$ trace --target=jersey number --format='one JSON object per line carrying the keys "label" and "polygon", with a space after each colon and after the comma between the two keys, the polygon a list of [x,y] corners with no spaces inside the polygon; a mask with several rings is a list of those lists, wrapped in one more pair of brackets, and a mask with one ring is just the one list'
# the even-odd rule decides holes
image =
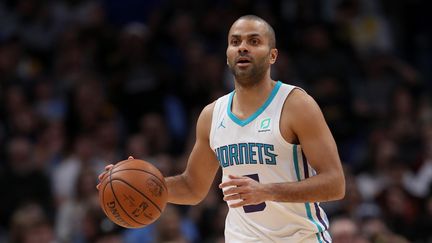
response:
{"label": "jersey number", "polygon": [[[245,213],[249,213],[263,211],[265,208],[267,203],[263,202],[262,203],[254,205],[251,205],[243,206]],[[254,180],[259,182],[259,178],[258,174],[252,174],[248,175],[244,175],[250,178],[254,179]]]}

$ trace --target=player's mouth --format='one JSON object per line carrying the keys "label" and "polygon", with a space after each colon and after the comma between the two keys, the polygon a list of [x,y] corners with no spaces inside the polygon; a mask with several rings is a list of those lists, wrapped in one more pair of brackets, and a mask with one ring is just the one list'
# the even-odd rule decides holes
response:
{"label": "player's mouth", "polygon": [[242,67],[246,67],[250,65],[251,65],[252,62],[250,57],[239,57],[238,59],[237,57],[236,64],[237,66]]}

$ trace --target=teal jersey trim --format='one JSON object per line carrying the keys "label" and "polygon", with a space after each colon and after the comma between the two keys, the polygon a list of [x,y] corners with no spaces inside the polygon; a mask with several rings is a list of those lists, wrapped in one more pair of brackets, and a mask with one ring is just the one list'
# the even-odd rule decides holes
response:
{"label": "teal jersey trim", "polygon": [[[300,181],[300,173],[298,159],[297,146],[299,145],[294,144],[293,147],[293,156],[294,164],[297,180]],[[321,232],[323,231],[320,225],[316,222],[312,216],[310,207],[309,203],[304,203],[305,205],[307,215],[309,220],[313,222],[314,225],[318,228],[319,232]],[[320,237],[319,233],[315,233],[319,243],[322,243],[321,237]]]}
{"label": "teal jersey trim", "polygon": [[233,98],[235,91],[231,92],[229,98],[227,109],[228,116],[236,123],[242,127],[250,123],[264,111],[272,101],[277,93],[279,89],[282,84],[279,80],[273,89],[270,94],[270,95],[262,106],[254,113],[246,119],[242,120],[235,116],[231,111],[232,104]]}
{"label": "teal jersey trim", "polygon": [[300,181],[300,173],[298,159],[297,150],[297,146],[299,145],[295,144],[293,146],[293,152],[294,164],[297,180],[298,181]]}

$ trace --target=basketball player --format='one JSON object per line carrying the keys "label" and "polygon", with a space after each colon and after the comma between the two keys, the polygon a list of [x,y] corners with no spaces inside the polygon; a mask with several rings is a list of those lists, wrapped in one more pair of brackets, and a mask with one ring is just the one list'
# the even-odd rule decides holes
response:
{"label": "basketball player", "polygon": [[222,182],[219,186],[224,192],[224,199],[230,207],[226,220],[225,239],[228,243],[263,242],[332,242],[328,230],[329,223],[325,213],[317,202],[343,199],[345,191],[345,182],[335,142],[319,108],[313,99],[302,89],[270,79],[270,66],[276,62],[278,53],[273,29],[267,22],[256,16],[248,15],[240,18],[232,25],[228,36],[227,63],[235,78],[235,90],[204,108],[198,119],[196,141],[188,161],[187,167],[181,175],[166,178],[169,194],[169,203],[194,205],[200,202],[207,194],[219,167],[222,167],[223,175]]}

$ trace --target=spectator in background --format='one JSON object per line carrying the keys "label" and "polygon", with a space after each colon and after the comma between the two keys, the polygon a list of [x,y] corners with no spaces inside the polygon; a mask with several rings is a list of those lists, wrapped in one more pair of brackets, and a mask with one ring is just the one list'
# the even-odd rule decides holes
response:
{"label": "spectator in background", "polygon": [[[9,36],[1,40],[0,49],[0,74],[2,78],[1,85],[2,83],[2,88],[6,88],[7,86],[15,83],[19,80],[18,77],[18,68],[19,64],[22,60],[25,53],[19,39],[15,36]],[[4,94],[8,95],[9,91]]]}
{"label": "spectator in background", "polygon": [[123,157],[125,157],[129,155],[135,157],[133,158],[138,158],[146,160],[150,157],[149,141],[145,135],[139,134],[131,134],[127,139],[125,147],[125,153]]}
{"label": "spectator in background", "polygon": [[76,196],[76,191],[74,190],[80,171],[88,170],[97,171],[104,167],[105,163],[101,161],[98,154],[96,154],[97,148],[95,142],[89,134],[81,134],[76,137],[73,144],[74,150],[63,160],[56,167],[53,171],[52,178],[55,202],[58,207],[64,202],[73,198]]}
{"label": "spectator in background", "polygon": [[334,219],[330,225],[330,231],[334,243],[367,243],[368,241],[360,236],[359,227],[359,225],[354,222],[354,221],[347,217],[342,217],[340,218]]}
{"label": "spectator in background", "polygon": [[196,224],[188,218],[181,215],[177,207],[173,205],[167,205],[164,212],[161,216],[156,222],[145,227],[141,229],[129,230],[125,230],[125,243],[167,243],[171,242],[186,243],[200,242],[199,233],[198,235]]}
{"label": "spectator in background", "polygon": [[422,145],[423,147],[420,160],[416,166],[413,170],[405,170],[404,172],[402,181],[405,189],[413,195],[420,198],[427,198],[432,192],[432,125],[426,125],[426,127],[422,129],[423,141]]}
{"label": "spectator in background", "polygon": [[56,121],[54,122],[46,123],[40,128],[38,137],[36,139],[34,147],[34,157],[35,163],[37,167],[51,175],[55,167],[60,163],[63,158],[64,153],[66,149],[67,137],[66,139],[64,124],[60,121]]}
{"label": "spectator in background", "polygon": [[106,163],[110,163],[120,161],[122,157],[123,159],[121,147],[122,132],[122,123],[114,119],[108,119],[101,121],[97,128],[95,136],[96,142],[96,147],[98,150],[96,153],[100,155],[100,159]]}
{"label": "spectator in background", "polygon": [[85,216],[89,209],[99,207],[99,202],[98,195],[94,191],[94,187],[96,184],[95,178],[96,174],[91,168],[82,168],[78,175],[75,187],[74,185],[75,192],[73,197],[61,204],[58,208],[56,223],[56,230],[58,238],[62,242],[78,243],[83,241],[84,236],[83,227]]}
{"label": "spectator in background", "polygon": [[[301,39],[299,40],[302,50],[301,52],[296,52],[295,55],[294,65],[296,65],[300,77],[305,80],[306,88],[309,83],[314,84],[313,82],[322,77],[324,78],[329,77],[336,77],[336,81],[342,81],[339,77],[351,78],[352,76],[356,74],[357,68],[355,65],[355,60],[350,56],[348,56],[336,46],[334,44],[331,38],[329,29],[322,23],[318,23],[305,26],[301,33],[302,33]],[[344,83],[342,82],[337,83],[343,87],[344,87]]]}
{"label": "spectator in background", "polygon": [[35,109],[37,113],[38,117],[39,117],[44,121],[48,122],[59,121],[63,121],[66,113],[66,104],[63,97],[56,95],[56,91],[53,82],[42,80],[35,84],[34,90],[35,102]]}
{"label": "spectator in background", "polygon": [[17,209],[14,213],[12,217],[11,227],[11,231],[9,241],[11,243],[57,243],[56,238],[54,232],[53,227],[51,223],[44,212],[41,206],[37,204],[30,203]]}
{"label": "spectator in background", "polygon": [[175,207],[169,206],[166,207],[164,212],[161,216],[158,223],[157,228],[156,242],[166,243],[173,242],[183,243],[192,242],[191,240],[187,240],[182,232],[181,225],[180,219],[181,220],[179,213]]}
{"label": "spectator in background", "polygon": [[115,235],[119,233],[120,227],[116,225],[112,222],[107,219],[102,211],[98,205],[90,205],[85,208],[84,217],[81,225],[79,225],[79,230],[80,234],[73,236],[78,236],[76,242],[83,243],[91,242],[95,242],[99,239],[105,236],[113,234]]}
{"label": "spectator in background", "polygon": [[408,241],[403,237],[402,237],[398,234],[392,232],[385,224],[381,219],[377,218],[369,218],[362,222],[362,234],[368,239],[372,242],[381,242],[404,243],[408,243]]}
{"label": "spectator in background", "polygon": [[126,119],[127,125],[132,128],[136,128],[137,124],[133,122],[137,120],[144,114],[149,111],[160,111],[161,95],[159,91],[161,84],[157,77],[158,67],[149,45],[150,39],[152,34],[144,24],[138,23],[132,23],[125,26],[119,34],[118,40],[114,51],[110,57],[111,61],[107,64],[111,70],[111,85],[115,88],[112,92],[116,97],[118,103]]}
{"label": "spectator in background", "polygon": [[116,114],[115,110],[106,99],[101,80],[95,76],[86,74],[77,78],[74,82],[78,82],[72,87],[75,87],[71,91],[71,100],[69,104],[70,105],[66,123],[69,133],[73,135],[81,132],[90,133],[94,132],[98,128],[99,124],[102,120],[111,118],[114,119]]}
{"label": "spectator in background", "polygon": [[359,55],[361,56],[373,53],[383,53],[392,51],[394,45],[391,31],[391,27],[385,17],[380,14],[378,8],[373,6],[373,1],[344,0],[337,6],[336,15],[336,21],[344,26],[351,42]]}
{"label": "spectator in background", "polygon": [[5,119],[8,135],[13,136],[24,136],[28,138],[35,138],[37,135],[37,127],[39,124],[39,120],[35,112],[30,105],[28,95],[25,86],[15,85],[10,85],[7,89],[5,100],[5,105],[4,109],[7,114],[4,119]]}
{"label": "spectator in background", "polygon": [[149,151],[151,151],[151,155],[153,155],[167,151],[170,151],[170,137],[163,116],[157,113],[150,113],[142,116],[140,120],[140,129],[139,131],[141,135],[146,137],[151,142],[147,145],[149,146]]}
{"label": "spectator in background", "polygon": [[0,177],[0,193],[3,199],[7,198],[7,200],[0,200],[0,220],[1,226],[6,227],[10,226],[10,219],[12,214],[22,205],[32,202],[42,205],[48,216],[52,217],[54,212],[50,179],[44,171],[36,167],[33,158],[33,145],[30,140],[24,137],[11,137],[7,145],[7,165]]}
{"label": "spectator in background", "polygon": [[409,236],[410,238],[414,238],[416,234],[415,224],[416,216],[421,213],[417,211],[420,207],[416,203],[415,199],[412,197],[400,186],[393,185],[386,188],[378,197],[378,201],[381,207],[383,212],[382,223],[386,230],[396,232],[401,235]]}

